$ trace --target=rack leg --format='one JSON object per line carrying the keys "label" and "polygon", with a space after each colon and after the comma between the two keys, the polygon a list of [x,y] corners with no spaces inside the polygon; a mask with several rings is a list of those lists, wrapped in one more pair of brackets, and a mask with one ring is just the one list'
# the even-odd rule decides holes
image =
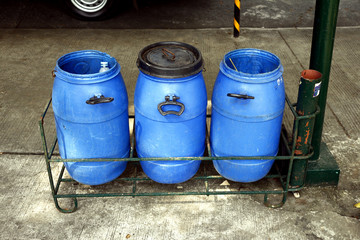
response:
{"label": "rack leg", "polygon": [[72,198],[73,202],[73,207],[69,209],[68,208],[64,208],[60,207],[59,203],[58,202],[58,197],[57,199],[54,195],[54,202],[56,207],[60,212],[65,213],[72,213],[76,211],[78,207],[78,205],[77,198]]}
{"label": "rack leg", "polygon": [[281,202],[274,204],[270,203],[268,200],[268,194],[264,194],[264,205],[270,208],[278,208],[282,207],[285,203],[287,199],[287,192],[283,192],[283,197],[281,201]]}
{"label": "rack leg", "polygon": [[[204,179],[206,193],[210,192],[209,191],[209,189],[208,180],[205,178],[205,181]],[[207,173],[205,163],[203,163],[204,169],[204,174],[206,178],[207,177]],[[206,195],[209,196],[209,194]]]}

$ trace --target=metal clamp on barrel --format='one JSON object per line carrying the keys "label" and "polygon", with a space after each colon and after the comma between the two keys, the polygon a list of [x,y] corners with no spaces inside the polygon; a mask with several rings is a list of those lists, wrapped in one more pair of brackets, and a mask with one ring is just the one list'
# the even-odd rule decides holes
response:
{"label": "metal clamp on barrel", "polygon": [[86,101],[87,104],[96,105],[94,104],[107,103],[111,102],[115,99],[111,97],[104,97],[104,95],[102,95],[99,97],[95,96],[90,98],[90,99]]}
{"label": "metal clamp on barrel", "polygon": [[244,95],[242,94],[228,93],[227,96],[230,97],[234,97],[240,99],[255,99],[255,97],[253,96]]}
{"label": "metal clamp on barrel", "polygon": [[[181,98],[173,95],[172,100],[170,100],[170,96],[165,96],[165,102],[159,103],[158,106],[158,111],[159,111],[161,115],[165,116],[170,114],[174,114],[178,116],[179,116],[184,112],[185,108],[184,104],[176,101]],[[164,111],[163,112],[162,107],[166,105],[172,105],[179,106],[181,107],[179,111],[171,111],[173,110],[168,111]]]}

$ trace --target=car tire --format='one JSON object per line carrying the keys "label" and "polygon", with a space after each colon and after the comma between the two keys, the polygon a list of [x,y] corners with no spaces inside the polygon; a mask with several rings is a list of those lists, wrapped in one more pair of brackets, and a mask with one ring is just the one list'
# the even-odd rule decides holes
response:
{"label": "car tire", "polygon": [[116,0],[61,0],[64,4],[66,9],[70,12],[71,15],[82,20],[102,20],[109,17],[115,12],[116,8]]}

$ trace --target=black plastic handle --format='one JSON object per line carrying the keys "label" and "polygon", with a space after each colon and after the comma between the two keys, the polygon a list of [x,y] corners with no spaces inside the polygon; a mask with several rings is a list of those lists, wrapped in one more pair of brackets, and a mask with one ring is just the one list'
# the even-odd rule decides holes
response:
{"label": "black plastic handle", "polygon": [[240,99],[255,99],[255,97],[247,95],[239,94],[232,93],[228,93],[227,96],[232,97],[234,97]]}
{"label": "black plastic handle", "polygon": [[[181,98],[173,95],[172,100],[170,100],[170,96],[165,96],[165,102],[159,103],[158,106],[158,110],[162,116],[167,116],[165,115],[173,114],[179,116],[183,113],[185,109],[185,105],[182,103],[176,101]],[[164,111],[163,112],[162,107],[166,105],[174,105],[179,106],[181,107],[179,111]]]}
{"label": "black plastic handle", "polygon": [[108,103],[113,101],[115,99],[111,97],[104,97],[104,95],[102,95],[99,97],[95,96],[90,98],[90,99],[85,102],[88,104],[93,105],[103,103]]}

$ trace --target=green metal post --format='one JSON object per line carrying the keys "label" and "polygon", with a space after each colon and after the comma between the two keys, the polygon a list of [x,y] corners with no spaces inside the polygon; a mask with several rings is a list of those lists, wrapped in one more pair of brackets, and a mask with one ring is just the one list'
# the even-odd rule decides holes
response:
{"label": "green metal post", "polygon": [[320,154],[320,148],[323,126],[325,111],[330,72],[332,57],[335,35],[337,18],[339,5],[340,0],[316,0],[316,6],[314,23],[310,64],[310,68],[318,71],[323,74],[322,81],[322,86],[319,98],[320,114],[317,115],[315,123],[314,136],[313,134],[312,144],[314,148],[314,154],[312,159],[318,159]]}
{"label": "green metal post", "polygon": [[[296,107],[296,111],[299,116],[306,116],[315,114],[317,110],[319,94],[320,93],[321,79],[322,74],[315,70],[304,70],[301,74],[300,84],[298,94],[297,104]],[[311,142],[312,138],[315,121],[314,117],[299,120],[298,129],[294,129],[294,131],[298,130],[297,135],[295,151],[295,155],[300,156],[304,156],[310,153]],[[304,186],[308,159],[295,159],[293,163],[290,185],[294,187]]]}

